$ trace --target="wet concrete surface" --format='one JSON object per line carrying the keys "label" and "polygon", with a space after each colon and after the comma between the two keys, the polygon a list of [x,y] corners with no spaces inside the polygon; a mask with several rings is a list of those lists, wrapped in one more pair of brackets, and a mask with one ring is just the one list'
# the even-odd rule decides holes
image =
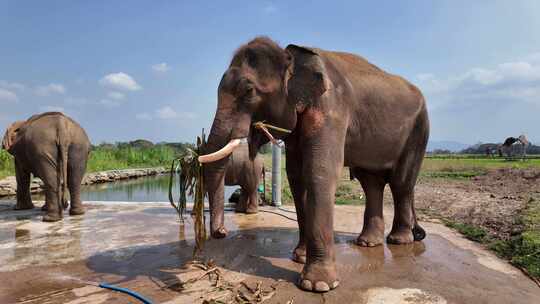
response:
{"label": "wet concrete surface", "polygon": [[[429,234],[424,241],[408,245],[385,245],[373,248],[363,248],[353,244],[362,226],[363,207],[336,206],[335,218],[336,258],[341,284],[336,290],[323,294],[303,292],[294,285],[303,266],[292,262],[289,258],[298,238],[296,223],[282,216],[265,212],[254,215],[226,213],[227,228],[230,232],[226,239],[208,241],[200,260],[213,259],[223,272],[223,281],[236,286],[243,281],[253,287],[260,281],[264,290],[275,288],[275,295],[264,303],[286,303],[291,300],[297,303],[540,303],[540,288],[519,271],[476,244],[467,240],[440,224],[428,222],[421,223]],[[136,303],[134,299],[121,294],[96,287],[91,284],[104,281],[134,290],[158,303],[201,303],[206,299],[230,296],[230,290],[214,288],[207,277],[189,285],[183,285],[189,278],[198,276],[203,272],[183,269],[184,265],[191,260],[194,243],[191,218],[187,217],[184,226],[180,225],[176,213],[167,203],[128,203],[86,204],[88,211],[84,216],[70,217],[67,213],[62,223],[41,223],[41,212],[37,209],[29,211],[12,211],[13,202],[0,202],[0,303]],[[392,216],[392,208],[384,208],[388,231]],[[266,207],[262,209],[275,212],[294,218],[295,214]]]}

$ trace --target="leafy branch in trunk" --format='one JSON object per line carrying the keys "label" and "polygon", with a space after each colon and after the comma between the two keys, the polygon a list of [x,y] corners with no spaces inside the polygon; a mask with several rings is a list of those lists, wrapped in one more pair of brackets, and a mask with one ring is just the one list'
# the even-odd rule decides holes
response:
{"label": "leafy branch in trunk", "polygon": [[[194,257],[202,249],[207,236],[204,215],[204,197],[205,195],[203,177],[203,169],[202,165],[198,160],[198,156],[202,153],[201,149],[206,143],[204,129],[201,136],[197,138],[197,142],[196,151],[188,148],[182,153],[180,157],[172,161],[170,173],[169,186],[169,201],[172,206],[178,213],[182,225],[184,224],[184,220],[183,216],[186,208],[187,198],[188,195],[194,197],[194,203],[192,215],[194,218],[194,228],[196,244],[193,254]],[[172,190],[174,181],[174,177],[177,170],[180,173],[179,182],[180,195],[177,203],[174,202]]]}

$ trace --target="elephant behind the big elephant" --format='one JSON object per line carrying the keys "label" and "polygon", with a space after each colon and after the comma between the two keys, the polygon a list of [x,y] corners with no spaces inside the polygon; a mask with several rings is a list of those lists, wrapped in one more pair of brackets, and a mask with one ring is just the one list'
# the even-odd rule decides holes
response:
{"label": "elephant behind the big elephant", "polygon": [[[259,155],[252,159],[249,156],[249,148],[247,144],[242,144],[231,154],[226,165],[227,166],[225,174],[225,185],[231,186],[235,185],[239,185],[242,190],[236,207],[236,211],[251,214],[258,212],[258,201],[259,201],[257,189],[261,180],[261,175],[264,175],[264,165],[262,157]],[[209,191],[214,191],[214,189],[209,189]]]}
{"label": "elephant behind the big elephant", "polygon": [[67,189],[69,188],[71,202],[70,215],[82,215],[84,211],[80,197],[81,182],[84,176],[91,145],[87,135],[83,128],[75,121],[59,112],[47,112],[30,117],[27,121],[18,121],[10,125],[6,131],[1,146],[14,156],[17,185],[17,201],[15,209],[29,209],[34,208],[30,193],[31,174],[43,180],[45,188],[45,204],[43,208],[47,212],[42,221],[57,221],[63,218],[63,209],[67,208]]}

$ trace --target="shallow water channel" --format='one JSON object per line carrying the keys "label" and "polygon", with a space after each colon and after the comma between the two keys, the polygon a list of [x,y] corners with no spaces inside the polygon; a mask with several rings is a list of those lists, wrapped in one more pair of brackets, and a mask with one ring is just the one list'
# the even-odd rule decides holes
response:
{"label": "shallow water channel", "polygon": [[[169,174],[162,174],[164,175],[151,176],[105,183],[83,186],[81,195],[83,201],[110,201],[133,202],[168,202]],[[225,186],[225,200],[227,201],[230,196],[239,186]],[[179,196],[178,176],[176,178],[173,184],[173,196],[176,202]],[[36,200],[44,200],[44,194],[37,194],[32,197]],[[188,203],[193,198],[188,197]]]}

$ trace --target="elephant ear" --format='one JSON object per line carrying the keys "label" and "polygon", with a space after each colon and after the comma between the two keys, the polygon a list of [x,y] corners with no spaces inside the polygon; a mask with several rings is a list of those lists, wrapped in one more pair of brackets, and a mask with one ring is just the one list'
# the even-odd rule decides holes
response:
{"label": "elephant ear", "polygon": [[4,136],[4,137],[2,141],[2,146],[5,150],[9,151],[13,145],[17,140],[17,134],[25,122],[23,121],[19,121],[12,123],[7,129]]}
{"label": "elephant ear", "polygon": [[291,44],[286,47],[286,51],[291,55],[292,62],[289,71],[290,74],[287,80],[288,101],[296,103],[298,107],[302,107],[314,105],[325,92],[331,88],[331,82],[328,77],[325,66],[320,55],[320,51],[313,48],[304,47]]}

